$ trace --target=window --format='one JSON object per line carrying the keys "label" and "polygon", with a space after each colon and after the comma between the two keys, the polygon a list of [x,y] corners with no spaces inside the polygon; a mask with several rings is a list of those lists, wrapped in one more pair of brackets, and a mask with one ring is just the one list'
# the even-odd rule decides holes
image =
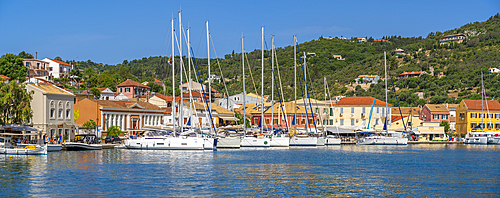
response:
{"label": "window", "polygon": [[493,126],[493,124],[491,123],[487,123],[487,125],[486,125],[489,130],[491,130]]}
{"label": "window", "polygon": [[322,112],[327,114],[328,113],[328,109],[326,108],[325,108],[322,110],[324,111]]}
{"label": "window", "polygon": [[37,69],[40,69],[40,65],[42,64],[38,63],[37,64]]}
{"label": "window", "polygon": [[315,113],[319,113],[319,108],[315,108]]}
{"label": "window", "polygon": [[254,118],[254,124],[253,122],[254,125],[258,124],[259,119],[258,118]]}
{"label": "window", "polygon": [[268,118],[266,118],[266,124],[269,125],[270,123],[270,119]]}
{"label": "window", "polygon": [[314,124],[312,119],[309,119],[308,125],[309,124]]}
{"label": "window", "polygon": [[500,129],[500,124],[495,123],[495,129],[498,130]]}
{"label": "window", "polygon": [[26,62],[26,66],[29,67],[30,66],[30,62]]}
{"label": "window", "polygon": [[278,124],[278,119],[274,119],[274,124]]}
{"label": "window", "polygon": [[379,113],[379,107],[376,108],[376,113]]}
{"label": "window", "polygon": [[382,112],[382,115],[384,118],[385,114],[385,109],[383,108],[381,108]]}
{"label": "window", "polygon": [[56,109],[52,108],[50,110],[50,118],[55,118],[55,114],[54,116],[55,112],[55,110]]}
{"label": "window", "polygon": [[484,118],[484,113],[480,113],[479,116],[479,118]]}
{"label": "window", "polygon": [[120,93],[123,92],[122,88],[120,88]]}
{"label": "window", "polygon": [[70,119],[70,111],[68,108],[66,111],[66,119]]}
{"label": "window", "polygon": [[323,125],[326,125],[327,121],[328,120],[323,120]]}
{"label": "window", "polygon": [[442,115],[442,119],[448,119],[448,115],[444,115],[446,114]]}
{"label": "window", "polygon": [[366,113],[366,107],[362,107],[362,113]]}
{"label": "window", "polygon": [[305,125],[305,119],[302,119],[301,122],[302,125]]}
{"label": "window", "polygon": [[366,119],[362,119],[362,125],[365,126],[366,124]]}
{"label": "window", "polygon": [[51,67],[49,67],[49,71],[53,71],[53,68]]}
{"label": "window", "polygon": [[495,114],[495,119],[500,119],[500,114]]}
{"label": "window", "polygon": [[130,92],[130,88],[125,88],[125,92],[128,92],[126,93]]}
{"label": "window", "polygon": [[64,110],[60,109],[58,111],[58,118],[63,118],[63,111]]}
{"label": "window", "polygon": [[351,126],[354,126],[355,122],[355,119],[351,119]]}
{"label": "window", "polygon": [[471,113],[470,116],[470,118],[477,118],[477,113]]}
{"label": "window", "polygon": [[493,114],[487,114],[487,118],[493,118]]}
{"label": "window", "polygon": [[439,114],[434,114],[432,115],[433,119],[439,119]]}
{"label": "window", "polygon": [[351,107],[351,113],[354,113],[354,107]]}
{"label": "window", "polygon": [[330,108],[330,116],[334,116],[333,115],[334,111],[333,113],[333,108]]}
{"label": "window", "polygon": [[330,125],[333,125],[333,119],[330,119],[332,120],[328,120],[330,121]]}
{"label": "window", "polygon": [[343,126],[344,124],[344,119],[340,119],[340,125]]}

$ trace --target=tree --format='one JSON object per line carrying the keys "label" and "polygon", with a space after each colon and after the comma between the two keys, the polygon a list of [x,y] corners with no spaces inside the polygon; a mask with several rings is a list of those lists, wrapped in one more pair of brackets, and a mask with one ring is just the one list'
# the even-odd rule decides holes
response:
{"label": "tree", "polygon": [[31,103],[33,92],[29,92],[25,91],[26,87],[22,84],[18,84],[12,80],[9,84],[0,83],[0,124],[12,123],[23,124],[29,123],[33,115],[31,109]]}
{"label": "tree", "polygon": [[79,116],[79,110],[75,110],[74,113],[74,121],[76,122],[78,120]]}
{"label": "tree", "polygon": [[90,120],[86,122],[83,124],[83,128],[87,130],[87,131],[90,130],[95,129],[97,127],[97,123],[91,119]]}
{"label": "tree", "polygon": [[54,60],[63,61],[61,57],[58,56],[54,58]]}
{"label": "tree", "polygon": [[100,90],[94,87],[95,88],[91,88],[90,90],[92,94],[93,94],[95,99],[99,99],[101,95],[101,94]]}
{"label": "tree", "polygon": [[449,123],[446,121],[441,121],[440,126],[444,126],[444,131],[447,132],[448,132],[448,131],[450,128]]}
{"label": "tree", "polygon": [[107,131],[107,135],[119,135],[123,133],[119,128],[120,127],[114,126],[110,126],[112,127],[108,127]]}
{"label": "tree", "polygon": [[23,59],[16,55],[8,53],[8,54],[3,55],[0,59],[0,74],[4,75],[8,77],[13,81],[17,80],[24,81],[25,78],[28,71],[28,68],[23,65]]}
{"label": "tree", "polygon": [[28,53],[27,53],[24,51],[21,52],[17,55],[21,58],[26,59],[32,59],[34,58],[32,54]]}

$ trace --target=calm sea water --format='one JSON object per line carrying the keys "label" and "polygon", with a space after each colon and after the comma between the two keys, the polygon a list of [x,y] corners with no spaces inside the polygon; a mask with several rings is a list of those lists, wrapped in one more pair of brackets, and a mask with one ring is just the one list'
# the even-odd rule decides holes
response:
{"label": "calm sea water", "polygon": [[106,197],[110,196],[129,197],[273,197],[293,196],[297,197],[310,196],[333,197],[360,196],[427,197],[431,196],[446,197],[500,197],[500,146],[448,145],[369,146],[348,145],[311,148],[262,149],[219,150],[215,151],[150,151],[130,150],[66,151],[50,153],[46,156],[0,156],[0,197]]}

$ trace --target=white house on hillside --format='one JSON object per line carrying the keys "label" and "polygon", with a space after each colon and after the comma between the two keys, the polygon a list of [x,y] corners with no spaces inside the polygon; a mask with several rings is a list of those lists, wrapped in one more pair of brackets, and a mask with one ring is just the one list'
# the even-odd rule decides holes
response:
{"label": "white house on hillside", "polygon": [[71,76],[69,74],[72,69],[72,66],[69,64],[62,61],[55,60],[53,59],[46,58],[41,61],[48,62],[49,64],[49,76],[51,76],[54,78],[60,78],[67,77]]}

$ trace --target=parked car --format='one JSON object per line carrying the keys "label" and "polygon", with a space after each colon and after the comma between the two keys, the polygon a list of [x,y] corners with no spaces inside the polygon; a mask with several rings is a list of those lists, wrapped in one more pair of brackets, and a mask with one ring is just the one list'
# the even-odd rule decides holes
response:
{"label": "parked car", "polygon": [[106,143],[122,143],[122,140],[116,135],[108,135],[107,137],[106,135],[105,142]]}

